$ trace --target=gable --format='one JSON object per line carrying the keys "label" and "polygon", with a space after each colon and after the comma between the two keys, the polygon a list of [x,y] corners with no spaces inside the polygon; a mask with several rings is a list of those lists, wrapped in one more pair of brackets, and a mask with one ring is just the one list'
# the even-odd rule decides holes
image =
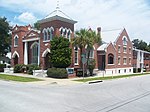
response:
{"label": "gable", "polygon": [[132,42],[131,42],[128,34],[125,28],[123,30],[118,37],[114,43],[116,44],[114,45],[123,45],[123,43],[124,37],[126,40],[128,45],[129,44],[131,46],[132,46]]}
{"label": "gable", "polygon": [[107,53],[110,53],[115,54],[116,52],[116,50],[113,44],[112,43],[108,43],[110,44],[107,46]]}
{"label": "gable", "polygon": [[40,36],[40,32],[32,30],[31,30],[27,33],[26,34],[24,37],[24,39],[34,38],[38,38]]}

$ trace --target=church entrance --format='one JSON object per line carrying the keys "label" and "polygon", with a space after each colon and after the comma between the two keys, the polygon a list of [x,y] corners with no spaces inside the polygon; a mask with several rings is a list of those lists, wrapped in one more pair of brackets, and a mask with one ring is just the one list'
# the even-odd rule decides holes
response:
{"label": "church entrance", "polygon": [[47,53],[45,57],[44,58],[45,65],[44,69],[47,69],[52,67],[50,60],[50,53]]}
{"label": "church entrance", "polygon": [[19,56],[15,55],[14,60],[14,65],[18,64],[18,57]]}

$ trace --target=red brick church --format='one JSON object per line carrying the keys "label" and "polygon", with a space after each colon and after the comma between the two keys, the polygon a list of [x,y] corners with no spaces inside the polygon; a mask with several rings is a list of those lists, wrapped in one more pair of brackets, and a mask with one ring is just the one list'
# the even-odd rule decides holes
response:
{"label": "red brick church", "polygon": [[[13,28],[12,35],[12,66],[16,65],[17,64],[35,64],[40,65],[42,69],[46,69],[50,67],[51,67],[48,60],[49,60],[50,50],[50,42],[54,37],[55,36],[62,36],[69,39],[74,38],[74,24],[78,22],[76,21],[75,21],[68,16],[60,10],[56,9],[46,17],[42,20],[38,21],[40,25],[40,30],[33,29],[30,25],[26,26],[17,26],[17,25]],[[127,32],[125,28],[121,29],[106,31],[101,30],[100,26],[97,30],[101,35],[102,41],[103,39],[103,44],[100,46],[96,45],[98,44],[93,45],[93,49],[92,49],[90,54],[90,58],[94,58],[96,60],[96,64],[95,69],[99,75],[100,74],[102,73],[99,71],[104,71],[104,74],[128,74],[133,72],[132,62],[133,56],[133,48],[132,43]],[[80,68],[79,64],[80,64],[81,59],[79,58],[80,56],[80,49],[76,47],[72,47],[72,62],[69,68],[72,68],[76,70],[76,68]],[[110,41],[110,38],[114,38],[114,39]]]}

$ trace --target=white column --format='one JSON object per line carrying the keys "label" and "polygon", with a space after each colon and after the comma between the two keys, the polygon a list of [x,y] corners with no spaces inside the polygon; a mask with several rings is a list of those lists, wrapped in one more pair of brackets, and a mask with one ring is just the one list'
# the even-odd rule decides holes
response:
{"label": "white column", "polygon": [[24,64],[27,65],[28,63],[28,50],[27,49],[28,45],[27,44],[29,43],[25,42],[24,47]]}
{"label": "white column", "polygon": [[38,50],[38,65],[40,65],[40,40],[39,38]]}
{"label": "white column", "polygon": [[143,73],[144,61],[144,52],[140,52],[142,53],[141,56],[141,73]]}
{"label": "white column", "polygon": [[140,68],[140,62],[141,58],[140,55],[140,51],[138,49],[137,54],[137,68]]}

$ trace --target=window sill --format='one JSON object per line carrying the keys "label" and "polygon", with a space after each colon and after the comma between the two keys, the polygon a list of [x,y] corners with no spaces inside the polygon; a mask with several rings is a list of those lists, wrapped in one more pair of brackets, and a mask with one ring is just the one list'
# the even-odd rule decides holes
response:
{"label": "window sill", "polygon": [[109,65],[116,65],[114,64],[106,64]]}
{"label": "window sill", "polygon": [[17,45],[14,46],[15,48],[19,46]]}
{"label": "window sill", "polygon": [[50,42],[50,40],[47,40],[42,42],[46,43],[44,42]]}
{"label": "window sill", "polygon": [[80,64],[76,63],[73,65],[77,66]]}
{"label": "window sill", "polygon": [[125,62],[123,65],[127,65]]}

